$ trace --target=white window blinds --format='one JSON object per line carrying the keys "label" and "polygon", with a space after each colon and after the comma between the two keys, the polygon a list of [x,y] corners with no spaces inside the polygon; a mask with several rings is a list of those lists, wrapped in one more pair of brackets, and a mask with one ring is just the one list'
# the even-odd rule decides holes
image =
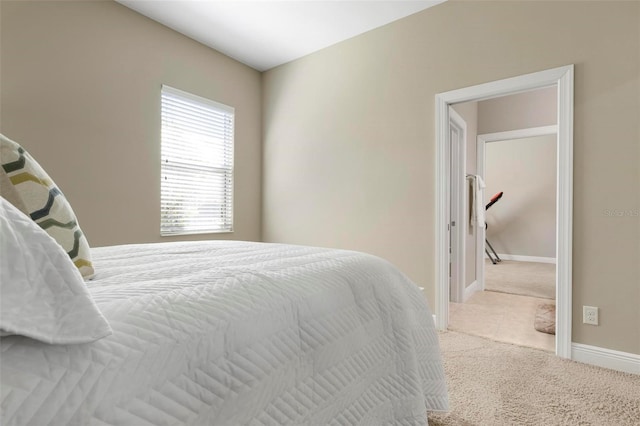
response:
{"label": "white window blinds", "polygon": [[161,235],[194,234],[200,233],[231,232],[233,228],[233,163],[234,141],[234,108],[167,86],[163,84],[161,99]]}

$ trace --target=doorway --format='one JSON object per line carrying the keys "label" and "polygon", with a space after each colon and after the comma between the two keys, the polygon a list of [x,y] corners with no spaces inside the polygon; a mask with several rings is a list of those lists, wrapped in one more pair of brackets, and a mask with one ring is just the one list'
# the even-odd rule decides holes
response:
{"label": "doorway", "polygon": [[[512,255],[506,260],[555,263],[555,237],[557,225],[555,222],[557,169],[557,125],[544,126],[478,135],[476,148],[477,156],[477,174],[487,181],[489,169],[499,161],[517,155],[527,157],[524,166],[530,170],[519,170],[519,176],[507,184],[507,189],[520,190],[519,186],[529,185],[528,192],[533,192],[536,196],[527,201],[535,205],[542,204],[549,206],[542,210],[539,205],[534,212],[530,206],[525,214],[518,214],[518,223],[510,225],[515,228],[525,228],[528,221],[536,221],[537,228],[531,229],[515,237],[520,240],[513,243],[516,245],[535,245],[526,252],[519,252],[525,256]],[[487,164],[488,148],[497,145],[513,146],[512,142],[529,148],[504,154],[497,158],[495,154],[492,164]],[[479,289],[487,289],[484,280],[487,262],[480,262]],[[479,241],[484,241],[487,237],[487,229],[480,229]],[[514,172],[505,170],[501,174],[503,179]],[[490,184],[487,189],[489,196],[496,190]],[[540,236],[535,235],[548,233],[549,228],[553,229],[553,236],[544,235]],[[553,198],[544,203],[544,197],[549,198],[550,194]],[[521,207],[526,202],[521,202],[515,207]],[[515,194],[521,198],[528,194]],[[520,167],[516,164],[511,167],[517,169]],[[550,165],[544,163],[553,163],[553,170]],[[513,194],[507,194],[510,199]],[[504,184],[499,187],[504,189]]]}
{"label": "doorway", "polygon": [[555,342],[556,354],[563,358],[571,358],[571,299],[572,209],[573,117],[573,65],[562,67],[447,92],[436,95],[436,302],[436,324],[439,329],[447,330],[449,315],[449,231],[449,213],[448,209],[452,183],[448,173],[448,154],[451,144],[449,107],[453,104],[472,101],[479,101],[556,85],[557,91],[558,107],[557,132],[557,170],[556,249],[557,261],[556,284],[556,333]]}
{"label": "doorway", "polygon": [[[470,267],[479,266],[480,273],[467,274],[467,285],[475,288],[460,302],[451,299],[450,306],[449,328],[495,340],[555,352],[555,316],[556,272],[555,268],[557,136],[556,131],[556,87],[550,87],[524,93],[455,106],[466,113],[477,112],[477,120],[472,114],[468,119],[473,133],[475,120],[477,132],[498,130],[491,134],[470,135],[470,139],[477,139],[476,149],[468,148],[470,159],[466,172],[472,181],[478,176],[485,185],[473,199],[483,200],[476,205],[484,215],[480,223],[471,220],[467,226],[468,244],[465,250],[467,256],[477,257]],[[550,125],[513,131],[499,131],[504,128],[527,125],[535,123]],[[481,243],[478,251],[476,243]]]}

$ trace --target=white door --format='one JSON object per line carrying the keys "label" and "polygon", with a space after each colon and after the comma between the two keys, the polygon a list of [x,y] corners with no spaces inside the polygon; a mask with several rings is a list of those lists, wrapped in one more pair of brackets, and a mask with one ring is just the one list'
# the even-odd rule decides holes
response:
{"label": "white door", "polygon": [[464,256],[465,249],[464,222],[463,224],[465,208],[464,197],[466,137],[466,123],[453,109],[449,107],[450,115],[450,143],[448,155],[448,163],[450,188],[449,195],[449,245],[450,301],[462,303],[465,289]]}

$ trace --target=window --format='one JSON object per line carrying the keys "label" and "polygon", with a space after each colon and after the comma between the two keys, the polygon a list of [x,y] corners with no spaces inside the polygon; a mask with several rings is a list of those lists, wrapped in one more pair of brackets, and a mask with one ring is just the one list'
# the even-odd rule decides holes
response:
{"label": "window", "polygon": [[233,162],[234,140],[234,108],[167,86],[163,84],[161,98],[161,236],[222,232],[231,232],[233,228]]}

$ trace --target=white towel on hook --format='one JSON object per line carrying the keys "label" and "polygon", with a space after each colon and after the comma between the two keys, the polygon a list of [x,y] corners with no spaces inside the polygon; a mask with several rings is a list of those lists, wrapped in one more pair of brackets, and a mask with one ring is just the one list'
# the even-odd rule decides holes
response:
{"label": "white towel on hook", "polygon": [[472,199],[471,210],[470,227],[472,228],[476,225],[479,227],[485,227],[485,209],[483,203],[483,190],[486,186],[482,178],[478,175],[470,175],[472,182],[471,195]]}

